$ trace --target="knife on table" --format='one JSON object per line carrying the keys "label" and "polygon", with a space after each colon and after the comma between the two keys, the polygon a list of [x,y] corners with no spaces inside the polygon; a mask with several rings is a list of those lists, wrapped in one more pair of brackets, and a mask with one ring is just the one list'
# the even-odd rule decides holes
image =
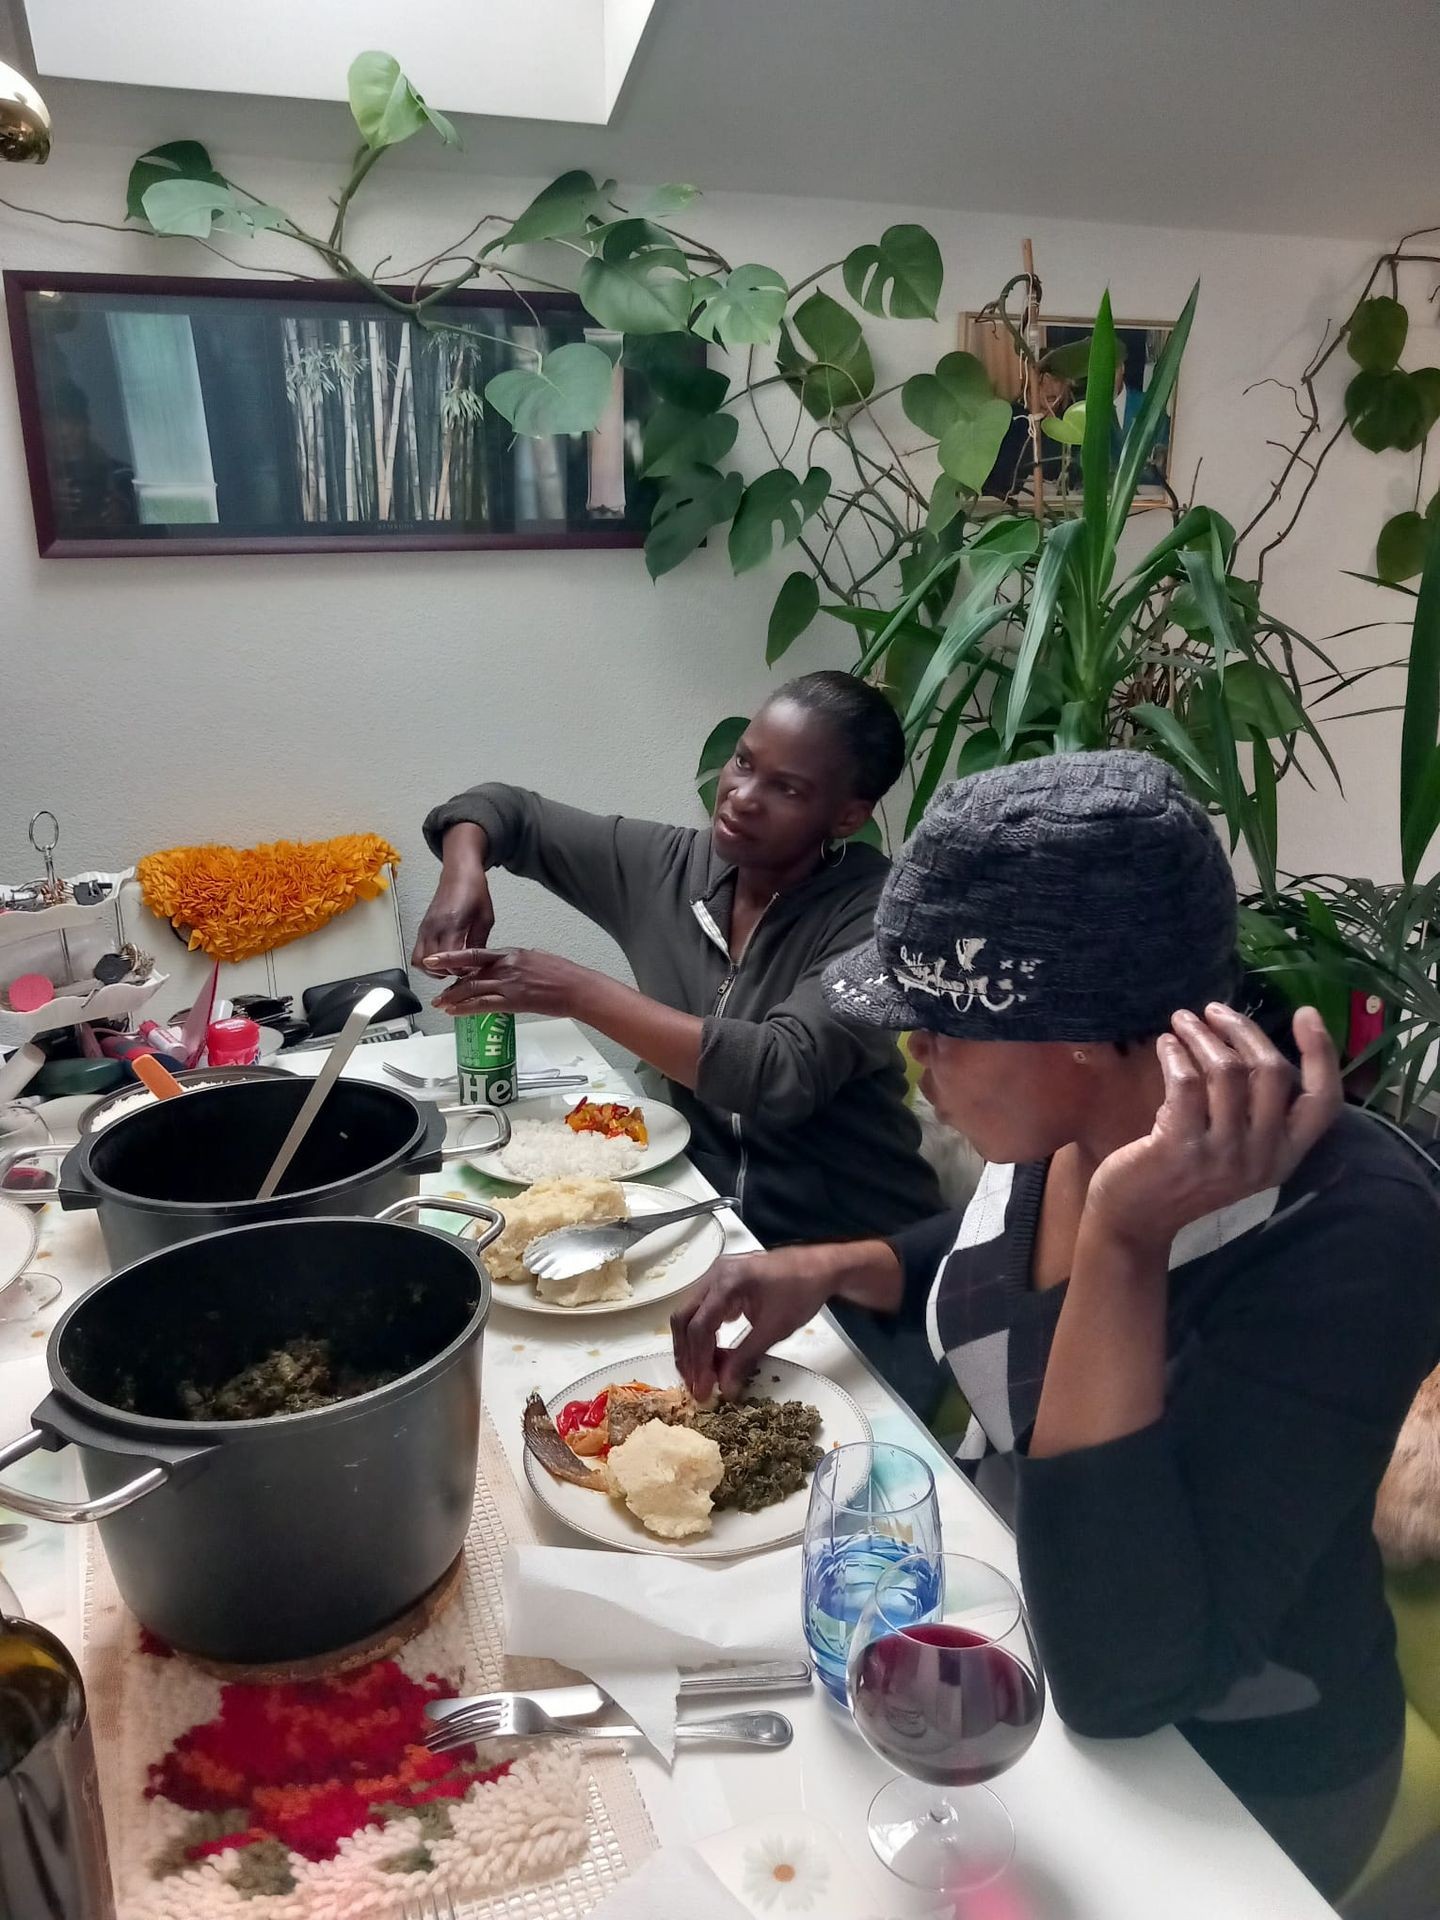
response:
{"label": "knife on table", "polygon": [[[678,1691],[681,1699],[738,1693],[791,1691],[809,1688],[813,1671],[807,1662],[771,1663],[745,1668],[720,1668],[681,1673]],[[553,1718],[569,1720],[584,1719],[614,1704],[608,1695],[591,1683],[579,1683],[569,1686],[544,1689],[527,1688],[520,1690]],[[425,1717],[439,1723],[496,1697],[494,1693],[430,1702],[425,1709]]]}

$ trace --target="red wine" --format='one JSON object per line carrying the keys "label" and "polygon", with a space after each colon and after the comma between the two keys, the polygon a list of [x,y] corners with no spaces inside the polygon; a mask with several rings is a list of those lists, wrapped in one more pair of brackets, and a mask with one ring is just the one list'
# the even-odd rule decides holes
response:
{"label": "red wine", "polygon": [[975,1785],[1001,1773],[1024,1754],[1036,1734],[1043,1709],[1043,1692],[1035,1676],[1005,1648],[964,1628],[935,1623],[876,1639],[859,1658],[851,1686],[852,1707],[858,1726],[872,1746],[906,1775],[937,1786]]}

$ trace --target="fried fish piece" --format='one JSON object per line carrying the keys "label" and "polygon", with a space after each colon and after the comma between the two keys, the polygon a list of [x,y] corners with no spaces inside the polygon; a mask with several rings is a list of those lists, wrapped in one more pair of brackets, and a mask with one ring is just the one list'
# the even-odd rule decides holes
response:
{"label": "fried fish piece", "polygon": [[533,1392],[527,1400],[522,1421],[526,1447],[540,1464],[555,1478],[609,1495],[611,1485],[604,1474],[595,1472],[583,1465],[561,1436],[540,1395]]}

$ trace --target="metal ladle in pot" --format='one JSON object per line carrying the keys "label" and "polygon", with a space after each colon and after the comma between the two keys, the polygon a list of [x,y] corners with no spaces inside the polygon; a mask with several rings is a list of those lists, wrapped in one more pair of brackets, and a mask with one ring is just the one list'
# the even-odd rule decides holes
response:
{"label": "metal ladle in pot", "polygon": [[318,1115],[328,1095],[354,1050],[366,1026],[393,998],[390,988],[376,987],[364,995],[352,1009],[337,1037],[275,1159],[260,1186],[257,1198],[264,1201],[273,1197],[280,1183]]}

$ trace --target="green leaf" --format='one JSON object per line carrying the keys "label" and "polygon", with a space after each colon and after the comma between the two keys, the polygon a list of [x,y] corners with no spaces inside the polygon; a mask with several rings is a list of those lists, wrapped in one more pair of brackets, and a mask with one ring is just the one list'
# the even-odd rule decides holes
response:
{"label": "green leaf", "polygon": [[1425,511],[1424,517],[1428,525],[1435,525],[1440,524],[1440,490],[1435,495],[1431,500]]}
{"label": "green leaf", "polygon": [[937,725],[928,745],[923,769],[916,781],[905,829],[907,837],[915,830],[942,778],[952,750],[965,707],[983,671],[983,666],[968,677],[964,686],[948,704]]}
{"label": "green leaf", "polygon": [[972,732],[962,744],[955,770],[956,778],[966,778],[973,773],[987,770],[1001,763],[1004,756],[1004,749],[998,733],[992,727],[982,727]]}
{"label": "green leaf", "polygon": [[607,232],[600,253],[588,261],[579,275],[578,291],[582,302],[600,326],[625,334],[665,334],[685,329],[694,301],[691,279],[683,256],[662,231],[640,218],[621,221]]}
{"label": "green leaf", "polygon": [[713,468],[701,467],[674,476],[662,490],[655,506],[645,545],[646,566],[653,580],[674,568],[698,548],[714,527],[731,519],[740,503],[744,485],[739,473],[722,474]]}
{"label": "green leaf", "polygon": [[735,748],[748,725],[746,716],[730,716],[718,723],[711,731],[702,747],[696,769],[696,784],[708,812],[713,813],[718,776],[733,755]]}
{"label": "green leaf", "polygon": [[206,238],[216,225],[232,232],[252,235],[258,228],[275,226],[286,218],[279,209],[256,204],[241,204],[230,186],[195,179],[160,179],[147,188],[142,196],[142,210],[154,233]]}
{"label": "green leaf", "polygon": [[351,64],[348,75],[348,94],[352,115],[366,145],[375,151],[404,142],[428,124],[448,146],[458,146],[458,135],[446,117],[429,108],[401,71],[398,61],[391,55],[377,50],[360,53]]}
{"label": "green leaf", "polygon": [[589,220],[596,215],[602,203],[604,191],[587,171],[572,170],[556,178],[533,199],[507,231],[485,248],[486,253],[494,249],[574,236],[583,233]]}
{"label": "green leaf", "polygon": [[1419,574],[1423,568],[1431,529],[1425,517],[1415,511],[1407,511],[1394,516],[1386,522],[1378,537],[1376,555],[1376,571],[1381,578],[1393,584],[1407,580]]}
{"label": "green leaf", "polygon": [[766,663],[771,666],[782,657],[793,643],[810,625],[819,609],[819,590],[814,575],[798,569],[789,575],[782,584],[771,612],[767,630]]}
{"label": "green leaf", "polygon": [[996,397],[990,380],[978,358],[968,353],[956,351],[945,355],[937,364],[934,372],[915,375],[904,381],[901,393],[902,410],[913,424],[937,440],[962,416],[971,417]]}
{"label": "green leaf", "polygon": [[1267,895],[1273,895],[1277,886],[1278,817],[1276,772],[1269,748],[1262,734],[1251,731],[1254,802],[1254,832],[1251,838],[1251,847],[1262,886]]}
{"label": "green leaf", "polygon": [[1289,737],[1304,728],[1305,716],[1285,679],[1265,662],[1252,657],[1232,661],[1223,673],[1222,684],[1225,703],[1238,733],[1260,740]]}
{"label": "green leaf", "polygon": [[702,337],[731,348],[768,344],[775,339],[789,299],[788,288],[782,276],[766,266],[751,263],[734,267],[704,301],[691,329]]}
{"label": "green leaf", "polygon": [[878,245],[868,244],[853,249],[843,264],[843,278],[847,293],[867,312],[899,318],[935,318],[943,280],[943,264],[938,244],[925,228],[912,224],[893,225],[884,232]]}
{"label": "green leaf", "polygon": [[980,493],[993,467],[1011,423],[1012,409],[1006,401],[994,397],[970,415],[960,417],[944,432],[939,441],[938,456],[943,472],[972,493]]}
{"label": "green leaf", "polygon": [[686,210],[700,197],[700,189],[694,185],[683,183],[670,183],[656,188],[636,211],[640,216],[651,219],[663,219]]}
{"label": "green leaf", "polygon": [[1080,401],[1071,405],[1061,417],[1047,416],[1041,421],[1041,431],[1048,438],[1061,445],[1078,446],[1083,445],[1087,417],[1085,402]]}
{"label": "green leaf", "polygon": [[1140,703],[1131,709],[1131,718],[1155,737],[1167,751],[1167,756],[1190,775],[1198,797],[1212,804],[1217,797],[1215,780],[1211,769],[1184,725],[1172,710],[1150,703]]}
{"label": "green leaf", "polygon": [[1070,381],[1082,379],[1088,371],[1092,335],[1059,345],[1041,355],[1038,364],[1041,371],[1053,374],[1057,378]]}
{"label": "green leaf", "polygon": [[576,342],[564,345],[547,354],[539,368],[515,368],[492,377],[485,386],[485,400],[524,437],[585,433],[596,427],[610,399],[614,370],[608,356],[596,345]]}
{"label": "green leaf", "polygon": [[1348,329],[1347,349],[1352,359],[1367,372],[1382,374],[1396,367],[1407,337],[1409,318],[1406,308],[1394,298],[1379,296],[1364,301],[1358,306]]}
{"label": "green leaf", "polygon": [[149,149],[134,162],[127,185],[126,217],[137,220],[146,218],[143,202],[145,192],[156,183],[183,180],[203,182],[214,187],[229,187],[229,182],[215,168],[210,155],[204,146],[194,140],[179,140]]}
{"label": "green leaf", "polygon": [[789,327],[782,323],[776,364],[809,413],[817,419],[826,419],[865,400],[874,389],[873,364],[858,321],[829,295],[817,290],[795,312],[793,325],[814,356],[809,362],[797,351]]}
{"label": "green leaf", "polygon": [[1195,685],[1213,756],[1213,780],[1229,833],[1232,853],[1243,835],[1250,842],[1250,805],[1240,774],[1236,739],[1224,701],[1220,675],[1207,671],[1198,676]]}
{"label": "green leaf", "polygon": [[824,468],[812,467],[804,479],[781,466],[761,475],[746,488],[729,534],[729,556],[736,575],[768,561],[778,533],[781,548],[798,538],[806,521],[820,509],[828,494],[832,478]]}
{"label": "green leaf", "polygon": [[717,412],[727,397],[729,382],[725,373],[704,365],[704,350],[689,331],[673,331],[667,333],[630,336],[624,343],[624,362],[644,375],[659,399],[697,415]]}
{"label": "green leaf", "polygon": [[1012,517],[996,522],[969,547],[970,581],[938,641],[905,718],[907,737],[917,737],[949,678],[989,633],[1015,618],[1015,610],[1007,603],[995,604],[995,595],[1006,576],[1027,564],[1040,542],[1040,528],[1033,519]]}
{"label": "green leaf", "polygon": [[[1131,508],[1143,469],[1152,451],[1171,402],[1196,311],[1200,288],[1197,280],[1155,366],[1140,410],[1124,435],[1116,467],[1107,526],[1107,536],[1112,556]],[[1233,544],[1232,535],[1223,540],[1226,559]]]}
{"label": "green leaf", "polygon": [[1181,548],[1178,557],[1208,632],[1217,668],[1223,671],[1230,656],[1241,650],[1238,635],[1234,626],[1225,575],[1216,562],[1212,552],[1201,546]]}
{"label": "green leaf", "polygon": [[1118,348],[1108,289],[1102,296],[1090,347],[1085,392],[1096,395],[1100,403],[1085,416],[1082,450],[1082,521],[1086,529],[1087,567],[1093,598],[1104,591],[1119,534],[1117,523],[1110,513],[1111,491],[1111,428],[1115,412],[1105,397],[1113,394]]}
{"label": "green leaf", "polygon": [[1396,443],[1401,451],[1409,451],[1419,446],[1429,435],[1440,416],[1440,369],[1425,366],[1403,376],[1409,381],[1416,406],[1416,418],[1410,430]]}
{"label": "green leaf", "polygon": [[738,432],[738,420],[730,413],[696,414],[661,401],[644,424],[641,474],[645,477],[668,477],[695,466],[718,466],[734,445]]}
{"label": "green leaf", "polygon": [[1440,730],[1440,530],[1432,531],[1418,595],[1410,647],[1402,728],[1400,779],[1401,836],[1405,878],[1412,881],[1435,829],[1431,808],[1437,735]]}
{"label": "green leaf", "polygon": [[958,482],[942,471],[933,485],[924,523],[926,532],[938,535],[951,525],[964,507]]}
{"label": "green leaf", "polygon": [[1344,407],[1353,437],[1366,449],[1375,452],[1416,444],[1426,407],[1421,391],[1403,371],[1380,372],[1365,370],[1355,375],[1346,389]]}
{"label": "green leaf", "polygon": [[1408,881],[1413,881],[1440,825],[1440,745],[1436,746],[1423,769],[1402,820],[1402,869]]}
{"label": "green leaf", "polygon": [[[1040,652],[1048,640],[1061,593],[1070,582],[1085,550],[1086,527],[1083,520],[1073,519],[1053,527],[1048,534],[1035,572],[1027,620],[1016,659],[1002,737],[1007,752],[1013,747],[1020,728]],[[1101,315],[1108,322],[1108,303],[1102,298]]]}

